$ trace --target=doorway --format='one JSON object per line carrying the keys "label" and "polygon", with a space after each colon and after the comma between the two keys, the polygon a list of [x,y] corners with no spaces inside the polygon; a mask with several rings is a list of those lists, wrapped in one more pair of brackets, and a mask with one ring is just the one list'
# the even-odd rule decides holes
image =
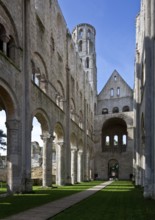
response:
{"label": "doorway", "polygon": [[119,164],[117,160],[113,159],[109,161],[108,166],[108,176],[110,180],[111,178],[114,179],[118,179],[119,177]]}

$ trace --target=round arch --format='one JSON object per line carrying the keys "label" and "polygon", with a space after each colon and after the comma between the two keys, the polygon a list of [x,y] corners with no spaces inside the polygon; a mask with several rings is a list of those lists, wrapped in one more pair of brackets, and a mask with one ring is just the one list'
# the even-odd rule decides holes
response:
{"label": "round arch", "polygon": [[37,86],[38,86],[46,93],[48,89],[47,86],[48,77],[48,73],[45,61],[44,60],[41,55],[37,52],[34,52],[31,62],[32,68],[32,79]]}
{"label": "round arch", "polygon": [[9,88],[9,86],[0,79],[0,104],[5,111],[6,111],[6,115],[7,119],[11,120],[12,119],[19,119],[19,104],[15,95],[11,88]]}
{"label": "round arch", "polygon": [[84,140],[80,139],[78,145],[78,149],[79,151],[83,151],[83,141]]}
{"label": "round arch", "polygon": [[103,152],[108,151],[126,151],[127,141],[127,125],[125,121],[121,118],[118,118],[114,117],[116,118],[111,118],[106,120],[103,125],[102,128],[102,150]]}
{"label": "round arch", "polygon": [[61,123],[59,122],[57,122],[54,127],[54,141],[57,142],[63,142],[64,140],[64,129]]}
{"label": "round arch", "polygon": [[73,147],[73,149],[76,148],[77,150],[77,138],[75,134],[76,133],[72,133],[70,139],[71,150]]}
{"label": "round arch", "polygon": [[17,101],[17,99],[14,93],[9,87],[7,84],[0,80],[0,106],[6,113],[6,117],[7,137],[7,177],[8,191],[14,192],[18,192],[22,190],[21,182],[22,166],[21,150],[21,145],[22,145],[20,136],[21,136],[19,116],[20,116],[19,109],[19,105]]}
{"label": "round arch", "polygon": [[109,179],[118,179],[119,177],[119,162],[115,159],[111,159],[110,161],[109,159],[108,166],[108,175]]}
{"label": "round arch", "polygon": [[44,110],[42,109],[37,109],[33,112],[32,117],[32,121],[34,116],[35,117],[36,117],[39,123],[41,124],[42,134],[46,134],[46,133],[50,132],[51,128],[50,130],[50,121],[48,116]]}
{"label": "round arch", "polygon": [[65,155],[64,138],[64,131],[63,127],[60,122],[57,122],[55,125],[53,134],[54,138],[53,144],[52,155],[52,168],[53,182],[57,184],[58,185],[64,185],[65,183],[65,160],[64,153]]}

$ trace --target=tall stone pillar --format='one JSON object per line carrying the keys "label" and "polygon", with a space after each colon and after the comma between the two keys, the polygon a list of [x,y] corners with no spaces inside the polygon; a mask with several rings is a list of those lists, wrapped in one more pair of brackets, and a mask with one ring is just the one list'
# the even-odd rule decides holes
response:
{"label": "tall stone pillar", "polygon": [[89,181],[89,177],[90,175],[89,171],[90,167],[90,163],[89,158],[90,160],[89,155],[89,154],[87,151],[86,156],[86,168],[85,172],[84,181]]}
{"label": "tall stone pillar", "polygon": [[56,184],[59,185],[64,185],[65,181],[64,179],[65,177],[65,171],[64,156],[64,142],[58,142],[56,145]]}
{"label": "tall stone pillar", "polygon": [[20,124],[18,120],[9,120],[6,122],[7,130],[7,171],[7,177],[8,191],[12,192],[10,193],[20,192],[22,188],[21,184],[22,184],[22,162],[21,147],[21,143],[20,136],[21,138],[20,131]]}
{"label": "tall stone pillar", "polygon": [[146,90],[145,94],[147,98],[146,101],[145,105],[145,109],[148,109],[148,105],[150,110],[145,112],[145,127],[147,132],[146,133],[146,139],[145,158],[145,176],[144,193],[144,197],[147,198],[151,198],[152,196],[152,148],[154,144],[153,142],[154,132],[153,134],[154,128],[154,124],[153,126],[152,120],[154,117],[154,106],[153,108],[154,99],[153,90],[154,92],[153,84],[152,84],[154,79],[153,78],[154,73],[153,72],[153,65],[151,57],[152,57],[152,48],[151,29],[152,25],[151,24],[151,16],[152,0],[148,1],[145,1],[145,46],[146,66],[146,81],[145,86]]}
{"label": "tall stone pillar", "polygon": [[77,182],[81,182],[82,180],[82,152],[83,151],[79,150],[77,156]]}
{"label": "tall stone pillar", "polygon": [[43,184],[42,182],[43,187],[50,187],[52,184],[52,144],[51,139],[52,141],[51,135],[47,133],[48,134],[45,134],[41,135],[41,137],[43,141],[44,145],[43,146],[43,168],[42,166],[43,170]]}
{"label": "tall stone pillar", "polygon": [[75,174],[76,176],[75,171],[75,160],[76,156],[75,153],[76,149],[74,148],[72,148],[71,151],[71,184],[74,184],[75,182]]}
{"label": "tall stone pillar", "polygon": [[[154,115],[153,116],[154,121],[153,122],[153,137],[152,135],[153,140],[152,151],[151,153],[152,157],[152,198],[154,198],[155,200],[155,59],[154,61],[155,53],[155,1],[153,0],[151,0],[151,34],[152,44],[153,44],[151,48],[152,50],[152,71],[153,81],[152,79],[153,87],[153,94],[152,96],[154,105],[153,103],[153,110],[152,110]],[[152,117],[151,120],[152,122]]]}

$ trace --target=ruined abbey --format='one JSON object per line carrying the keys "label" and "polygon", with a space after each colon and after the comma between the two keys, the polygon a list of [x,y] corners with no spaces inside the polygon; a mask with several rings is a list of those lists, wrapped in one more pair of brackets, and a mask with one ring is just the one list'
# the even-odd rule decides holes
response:
{"label": "ruined abbey", "polygon": [[[44,188],[50,186],[53,182],[60,185],[74,184],[83,181],[89,181],[93,179],[131,179],[137,185],[144,186],[144,197],[155,199],[155,111],[155,82],[154,40],[155,36],[155,0],[142,0],[140,12],[136,19],[135,81],[133,90],[115,69],[101,92],[97,95],[97,75],[95,42],[96,30],[91,24],[83,23],[76,26],[70,34],[57,0],[0,0],[0,109],[6,112],[7,143],[6,174],[7,178],[8,192],[13,193],[18,192],[31,191],[35,175],[31,170],[39,166],[39,177]],[[41,124],[43,147],[39,146],[37,142],[32,142],[33,117]],[[0,181],[1,177],[2,165],[0,169]],[[2,157],[0,163],[2,164]]]}

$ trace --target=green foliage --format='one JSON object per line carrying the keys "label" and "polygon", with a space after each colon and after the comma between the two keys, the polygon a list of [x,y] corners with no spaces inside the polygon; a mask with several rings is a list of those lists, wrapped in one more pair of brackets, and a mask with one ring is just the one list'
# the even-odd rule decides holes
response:
{"label": "green foliage", "polygon": [[4,134],[3,130],[0,129],[0,149],[6,150],[6,137],[7,137],[5,133]]}

